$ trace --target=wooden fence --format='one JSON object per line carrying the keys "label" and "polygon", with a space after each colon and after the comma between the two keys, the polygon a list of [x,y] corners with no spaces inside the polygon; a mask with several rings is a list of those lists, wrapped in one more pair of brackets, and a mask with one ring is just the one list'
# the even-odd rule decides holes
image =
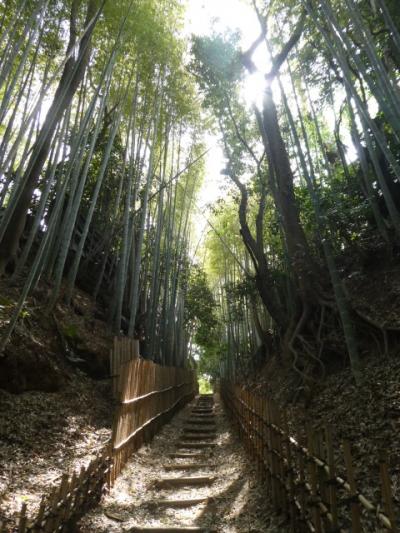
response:
{"label": "wooden fence", "polygon": [[[100,500],[101,496],[105,492],[110,471],[110,446],[108,445],[102,451],[100,455],[90,462],[87,467],[82,467],[80,471],[62,475],[58,486],[54,487],[49,495],[43,497],[37,515],[32,519],[28,520],[26,503],[22,504],[18,519],[18,526],[16,532],[21,533],[29,532],[36,533],[47,533],[67,531],[71,531],[71,525]],[[8,533],[15,531],[4,525],[0,526],[0,533]]]}
{"label": "wooden fence", "polygon": [[[317,533],[328,532],[346,532],[359,533],[363,531],[363,525],[375,523],[376,531],[398,531],[394,509],[388,465],[384,455],[381,456],[379,466],[381,502],[373,503],[362,494],[357,486],[349,442],[343,442],[341,448],[333,444],[330,428],[325,428],[317,431],[307,430],[307,445],[303,446],[297,438],[289,432],[286,412],[273,401],[227,382],[221,382],[221,393],[224,403],[237,424],[241,438],[251,454],[255,457],[259,474],[266,482],[273,504],[277,511],[286,515],[294,532],[312,531]],[[337,453],[343,453],[345,477],[338,475]]]}
{"label": "wooden fence", "polygon": [[112,438],[113,450],[113,464],[111,473],[112,481],[117,477],[130,455],[144,443],[149,440],[166,421],[171,418],[176,411],[195,396],[198,391],[195,371],[186,369],[171,367],[164,367],[142,359],[134,359],[121,366],[121,381],[122,379],[120,402],[115,419]]}
{"label": "wooden fence", "polygon": [[139,357],[139,341],[132,338],[121,336],[114,337],[113,344],[110,354],[110,373],[112,381],[112,391],[114,399],[119,399],[121,392],[121,387],[123,382],[120,378],[120,372],[123,364]]}
{"label": "wooden fence", "polygon": [[[118,377],[115,392],[118,398],[118,404],[114,418],[112,437],[96,458],[78,472],[62,475],[58,486],[53,489],[48,496],[42,498],[40,507],[36,516],[28,520],[26,503],[22,505],[17,521],[18,525],[16,530],[10,530],[7,526],[0,524],[0,533],[10,533],[10,531],[40,533],[65,532],[74,530],[73,525],[86,511],[97,503],[104,492],[110,489],[132,453],[144,443],[149,441],[164,423],[179,409],[198,393],[197,377],[193,370],[170,367],[163,367],[137,357],[137,343],[130,341],[122,341],[118,339],[114,344],[114,350],[111,356],[111,367]],[[116,359],[120,362],[119,367],[115,363]]]}

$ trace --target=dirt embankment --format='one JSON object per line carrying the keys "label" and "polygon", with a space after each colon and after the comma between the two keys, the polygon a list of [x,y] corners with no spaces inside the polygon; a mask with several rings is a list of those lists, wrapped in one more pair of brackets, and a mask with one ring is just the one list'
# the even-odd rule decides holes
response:
{"label": "dirt embankment", "polygon": [[[51,314],[47,312],[49,287],[43,284],[28,299],[16,329],[0,361],[0,523],[4,520],[10,530],[15,523],[15,517],[23,501],[27,503],[29,516],[37,511],[41,496],[48,493],[54,485],[58,484],[62,473],[78,469],[95,457],[110,436],[114,406],[111,397],[108,363],[111,336],[89,297],[81,291],[77,291],[71,306],[60,303]],[[4,331],[20,290],[18,286],[11,287],[4,284],[0,286],[0,328]]]}

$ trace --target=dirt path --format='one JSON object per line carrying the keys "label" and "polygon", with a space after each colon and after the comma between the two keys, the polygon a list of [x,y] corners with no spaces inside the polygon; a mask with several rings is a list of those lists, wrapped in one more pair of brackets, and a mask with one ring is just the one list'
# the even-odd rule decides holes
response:
{"label": "dirt path", "polygon": [[286,528],[271,511],[265,487],[257,480],[255,471],[233,431],[218,398],[201,396],[180,412],[154,439],[150,445],[143,448],[136,453],[111,492],[99,506],[81,520],[79,532],[83,533],[164,531],[169,533],[183,531],[263,533],[284,532]]}

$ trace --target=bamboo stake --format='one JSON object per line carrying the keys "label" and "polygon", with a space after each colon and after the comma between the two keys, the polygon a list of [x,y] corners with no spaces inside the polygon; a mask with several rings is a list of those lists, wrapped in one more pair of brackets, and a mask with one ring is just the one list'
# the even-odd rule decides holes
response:
{"label": "bamboo stake", "polygon": [[27,510],[27,505],[24,501],[21,506],[19,521],[18,528],[18,533],[25,533],[26,530],[27,518],[26,514]]}
{"label": "bamboo stake", "polygon": [[288,480],[289,488],[288,497],[289,495],[289,509],[290,523],[292,532],[296,531],[295,530],[296,524],[295,525],[296,519],[295,492],[294,479],[294,473],[292,453],[290,442],[290,439],[288,423],[287,411],[283,409],[283,428],[284,434],[285,453],[287,465],[287,470],[286,472]]}
{"label": "bamboo stake", "polygon": [[352,457],[350,444],[348,441],[344,441],[343,444],[344,457],[346,468],[347,474],[347,478],[351,489],[350,496],[351,509],[352,529],[352,533],[361,533],[362,529],[361,527],[360,512],[359,502],[358,502],[356,485],[352,461]]}
{"label": "bamboo stake", "polygon": [[329,507],[332,518],[332,529],[337,531],[338,527],[338,520],[337,497],[337,492],[336,473],[331,429],[327,426],[325,429],[325,434],[327,453],[327,461],[329,472],[329,480],[328,478],[329,486],[328,490],[329,496]]}
{"label": "bamboo stake", "polygon": [[382,451],[380,455],[380,477],[385,511],[391,523],[391,531],[395,532],[397,531],[396,520],[393,503],[391,484],[388,469],[387,454]]}

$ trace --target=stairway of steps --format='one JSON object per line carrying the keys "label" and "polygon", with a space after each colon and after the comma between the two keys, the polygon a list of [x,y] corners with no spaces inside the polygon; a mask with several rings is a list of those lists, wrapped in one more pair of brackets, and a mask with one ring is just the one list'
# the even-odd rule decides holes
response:
{"label": "stairway of steps", "polygon": [[227,417],[217,393],[215,397],[202,394],[182,409],[149,444],[144,446],[134,454],[111,491],[97,507],[88,512],[80,522],[76,533],[174,533],[194,532],[213,533],[289,533],[279,516],[272,513],[266,489],[257,479],[257,472],[253,462],[249,460]]}
{"label": "stairway of steps", "polygon": [[[201,486],[211,486],[216,479],[214,475],[197,474],[196,471],[213,470],[212,455],[213,448],[217,446],[216,438],[217,434],[214,407],[214,395],[200,395],[188,418],[184,422],[183,430],[176,443],[176,452],[168,454],[171,462],[165,464],[163,468],[167,475],[163,475],[154,482],[154,487],[161,489],[172,489]],[[131,533],[175,533],[194,532],[211,533],[215,530],[194,526],[183,526],[177,525],[166,527],[142,527],[138,526],[130,530]],[[162,498],[150,501],[150,506],[175,507],[190,507],[211,501],[211,497],[187,498],[175,498],[174,499]],[[184,458],[184,463],[178,462]]]}

